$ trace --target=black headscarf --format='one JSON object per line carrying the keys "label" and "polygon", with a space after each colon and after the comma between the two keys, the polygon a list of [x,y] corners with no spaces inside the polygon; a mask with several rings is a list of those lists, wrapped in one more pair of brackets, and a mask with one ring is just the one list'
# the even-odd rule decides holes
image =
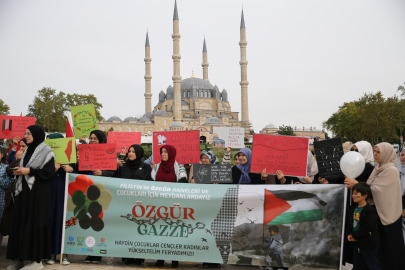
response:
{"label": "black headscarf", "polygon": [[45,133],[41,126],[36,125],[32,125],[26,128],[31,132],[31,133],[33,137],[33,142],[29,144],[27,143],[26,143],[28,147],[23,161],[23,166],[26,166],[35,150],[38,145],[42,143],[45,139]]}
{"label": "black headscarf", "polygon": [[136,169],[140,167],[142,163],[142,159],[144,155],[144,151],[143,147],[137,144],[132,144],[134,145],[131,145],[128,151],[132,148],[134,149],[136,155],[136,159],[135,160],[131,160],[127,159],[126,162],[127,166],[132,169]]}
{"label": "black headscarf", "polygon": [[90,137],[92,133],[93,134],[98,138],[100,144],[103,143],[107,143],[107,139],[104,133],[105,132],[103,132],[99,130],[94,130],[90,133]]}

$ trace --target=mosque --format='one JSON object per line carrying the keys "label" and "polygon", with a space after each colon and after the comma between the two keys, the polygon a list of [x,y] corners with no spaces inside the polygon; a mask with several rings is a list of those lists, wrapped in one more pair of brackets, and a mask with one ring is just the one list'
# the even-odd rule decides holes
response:
{"label": "mosque", "polygon": [[112,129],[115,131],[124,131],[141,132],[145,136],[152,136],[152,131],[160,131],[169,130],[173,131],[188,130],[200,130],[200,140],[203,142],[212,142],[213,138],[213,127],[241,127],[245,129],[245,137],[250,133],[251,122],[249,121],[247,67],[246,50],[247,45],[245,24],[243,10],[242,10],[240,26],[240,53],[241,79],[240,83],[241,89],[241,120],[239,120],[239,113],[231,111],[231,106],[228,99],[228,92],[224,89],[220,91],[218,85],[212,85],[208,77],[208,53],[205,38],[203,42],[202,59],[203,78],[196,78],[193,73],[191,77],[182,80],[180,73],[180,46],[179,19],[176,0],[175,2],[173,20],[173,53],[172,57],[174,65],[172,78],[173,84],[168,86],[165,92],[161,91],[159,94],[159,103],[152,109],[151,99],[152,95],[151,86],[151,64],[150,45],[148,33],[146,33],[145,52],[145,91],[144,95],[145,99],[145,114],[140,118],[128,117],[123,120],[116,116],[111,117],[107,120],[104,119],[98,123],[99,129],[105,131]]}

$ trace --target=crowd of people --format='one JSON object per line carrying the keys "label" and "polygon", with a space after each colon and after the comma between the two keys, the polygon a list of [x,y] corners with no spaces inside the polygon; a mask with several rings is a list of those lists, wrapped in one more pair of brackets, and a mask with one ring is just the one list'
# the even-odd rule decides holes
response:
{"label": "crowd of people", "polygon": [[[63,254],[61,250],[65,185],[65,173],[72,173],[130,179],[179,183],[194,183],[193,164],[178,164],[176,160],[176,148],[170,145],[163,145],[160,149],[161,162],[155,165],[151,158],[144,160],[144,151],[142,146],[135,144],[130,147],[127,153],[123,152],[117,160],[118,169],[114,171],[79,171],[77,164],[61,164],[56,162],[51,148],[44,143],[45,139],[64,138],[61,134],[55,133],[47,135],[39,125],[28,126],[23,139],[16,137],[7,151],[4,147],[0,154],[1,161],[0,168],[0,243],[4,235],[9,235],[6,258],[13,261],[7,270],[20,269],[26,270],[42,269],[44,258],[46,264],[56,263],[56,255]],[[394,163],[397,157],[394,148],[388,143],[381,143],[374,146],[364,140],[353,144],[347,142],[343,144],[344,152],[355,151],[362,155],[366,163],[363,173],[355,179],[344,178],[336,179],[327,179],[320,177],[313,147],[308,150],[306,177],[297,177],[285,176],[281,170],[277,170],[275,175],[266,174],[266,168],[259,174],[251,172],[252,150],[248,148],[242,148],[232,157],[231,148],[227,148],[222,163],[230,164],[233,159],[236,165],[232,167],[233,184],[250,185],[259,184],[263,185],[312,184],[343,184],[347,187],[348,197],[344,235],[343,262],[353,263],[355,270],[373,269],[394,270],[405,270],[405,150],[400,153],[401,167],[399,172]],[[82,137],[79,143],[102,144],[108,142],[105,135],[101,130],[93,130],[88,138]],[[200,164],[218,164],[219,160],[213,151],[203,151],[200,157]],[[145,260],[141,258],[123,258],[125,264],[141,265]],[[88,263],[100,263],[102,256],[88,256],[84,261]],[[71,262],[67,255],[62,255],[62,264],[67,265]],[[220,264],[203,263],[203,267],[220,267]],[[179,266],[179,261],[172,261],[171,264],[174,269]],[[164,265],[164,260],[157,260],[156,267]],[[270,264],[269,267],[284,269]]]}

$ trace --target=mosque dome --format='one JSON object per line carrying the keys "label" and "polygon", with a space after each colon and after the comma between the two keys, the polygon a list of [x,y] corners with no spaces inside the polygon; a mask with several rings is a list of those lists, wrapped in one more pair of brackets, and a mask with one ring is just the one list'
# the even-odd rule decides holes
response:
{"label": "mosque dome", "polygon": [[222,124],[222,122],[219,118],[215,117],[210,117],[210,119],[209,117],[205,123],[206,124]]}
{"label": "mosque dome", "polygon": [[146,113],[142,116],[148,118],[152,118],[153,117],[153,113],[151,112],[147,112],[149,113]]}
{"label": "mosque dome", "polygon": [[269,123],[266,127],[265,125],[265,128],[277,128],[277,129],[279,128],[274,125],[270,123],[270,125]]}
{"label": "mosque dome", "polygon": [[154,113],[152,114],[155,116],[171,116],[164,110],[160,110],[158,111],[157,111]]}
{"label": "mosque dome", "polygon": [[159,94],[159,96],[164,96],[165,94],[162,89]]}
{"label": "mosque dome", "polygon": [[192,78],[188,78],[181,81],[181,90],[190,90],[194,88],[194,89],[205,90],[214,90],[214,86],[208,82],[204,80],[199,78],[191,77]]}
{"label": "mosque dome", "polygon": [[222,94],[227,94],[227,92],[224,88],[222,91]]}
{"label": "mosque dome", "polygon": [[150,118],[146,117],[141,117],[143,118],[139,119],[139,122],[144,122],[142,123],[147,122],[151,122]]}
{"label": "mosque dome", "polygon": [[173,122],[170,126],[169,128],[178,127],[183,127],[183,124],[179,122]]}
{"label": "mosque dome", "polygon": [[220,91],[219,90],[219,89],[217,85],[215,85],[213,89],[216,90]]}
{"label": "mosque dome", "polygon": [[173,86],[170,85],[167,87],[167,91],[174,91],[174,90]]}
{"label": "mosque dome", "polygon": [[120,121],[121,122],[122,121],[119,117],[115,116],[111,117],[107,120],[107,122]]}
{"label": "mosque dome", "polygon": [[134,117],[128,117],[126,118],[125,118],[123,122],[136,121],[138,120]]}

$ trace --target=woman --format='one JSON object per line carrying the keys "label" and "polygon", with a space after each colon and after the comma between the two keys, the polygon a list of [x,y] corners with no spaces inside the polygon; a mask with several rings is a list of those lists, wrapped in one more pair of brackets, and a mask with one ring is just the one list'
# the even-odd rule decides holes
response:
{"label": "woman", "polygon": [[[13,140],[13,147],[8,149],[8,153],[7,160],[8,164],[9,164],[13,163],[16,159],[16,153],[20,150],[22,146],[21,145],[21,138],[18,136],[16,136]],[[27,147],[25,144],[25,148]]]}
{"label": "woman", "polygon": [[405,154],[404,149],[401,150],[400,159],[401,163],[400,174],[400,181],[402,200],[402,212],[403,224],[402,222],[403,228],[404,240],[405,242]]}
{"label": "woman", "polygon": [[[13,182],[13,178],[11,178],[7,175],[6,171],[7,163],[6,159],[7,155],[7,149],[1,148],[0,149],[0,221],[2,220],[3,208],[4,210],[5,202],[5,195],[7,190]],[[3,240],[3,236],[0,232],[0,247],[1,249],[2,238]]]}
{"label": "woman", "polygon": [[12,227],[8,241],[7,254],[7,259],[14,260],[13,264],[7,269],[18,269],[22,267],[24,259],[32,262],[23,269],[43,269],[42,258],[49,258],[51,254],[51,240],[49,232],[49,185],[50,181],[55,174],[54,155],[51,148],[43,142],[45,138],[45,133],[41,127],[36,125],[27,127],[25,135],[28,147],[24,154],[16,171],[17,181],[14,187],[15,191],[15,202],[12,221]]}
{"label": "woman", "polygon": [[405,247],[402,229],[402,201],[400,181],[398,171],[394,163],[397,157],[396,153],[392,145],[386,142],[375,145],[374,156],[376,164],[374,169],[367,182],[370,186],[372,194],[372,200],[369,200],[369,203],[375,206],[380,219],[379,226],[379,238],[380,242],[379,251],[379,256],[381,269],[386,270],[401,270],[405,269]]}
{"label": "woman", "polygon": [[[55,163],[55,175],[52,179],[50,183],[50,193],[49,216],[49,222],[51,238],[51,257],[45,263],[51,265],[56,262],[56,255],[61,253],[62,229],[64,208],[65,190],[65,186],[66,172],[73,172],[73,168],[68,165],[61,165],[60,162]],[[59,133],[47,134],[47,139],[52,139],[65,138],[62,134]],[[67,254],[63,254],[62,265],[69,265],[70,263],[69,259]]]}
{"label": "woman", "polygon": [[252,153],[251,149],[247,148],[242,148],[237,154],[238,156],[239,164],[232,167],[232,174],[233,184],[264,184],[267,179],[268,175],[266,173],[266,169],[263,170],[261,174],[253,173],[250,172],[251,168],[251,159]]}
{"label": "woman", "polygon": [[[152,169],[151,176],[154,181],[165,182],[178,182],[187,183],[187,177],[186,172],[183,166],[179,165],[175,159],[176,157],[176,148],[171,145],[164,145],[160,148],[160,152],[162,161],[156,165],[152,162],[151,165]],[[164,265],[164,260],[159,260],[156,262],[156,266],[159,267]],[[172,261],[172,267],[176,269],[179,265],[179,261]]]}
{"label": "woman", "polygon": [[[362,173],[357,177],[355,179],[351,179],[347,178],[345,179],[344,183],[348,189],[351,189],[353,186],[359,182],[366,182],[369,178],[374,169],[374,162],[373,151],[372,147],[370,143],[365,141],[361,141],[357,142],[353,145],[352,146],[350,151],[355,151],[361,154],[365,160],[365,167]],[[349,199],[350,201],[351,199],[351,195]]]}
{"label": "woman", "polygon": [[27,147],[27,143],[26,138],[23,138],[20,142],[19,140],[20,149],[16,151],[15,157],[16,159],[6,168],[7,174],[9,177],[13,178],[15,177],[14,170],[11,169],[17,167],[18,167],[21,159],[28,146]]}
{"label": "woman", "polygon": [[[200,164],[219,164],[219,161],[215,154],[211,151],[204,151],[200,156]],[[193,175],[193,164],[190,169],[189,177],[188,178],[190,183],[195,183],[195,181]]]}

